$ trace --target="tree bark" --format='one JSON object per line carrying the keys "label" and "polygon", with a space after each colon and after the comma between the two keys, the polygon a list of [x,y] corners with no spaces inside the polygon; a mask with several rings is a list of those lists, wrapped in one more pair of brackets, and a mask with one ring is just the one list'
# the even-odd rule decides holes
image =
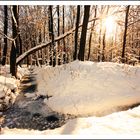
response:
{"label": "tree bark", "polygon": [[[4,33],[7,37],[8,23],[8,6],[5,5],[4,8]],[[3,52],[2,63],[1,61],[2,65],[4,65],[6,64],[7,47],[7,39],[8,38],[4,37],[4,47]]]}
{"label": "tree bark", "polygon": [[[63,52],[64,50],[63,58],[63,62],[65,65],[66,61],[66,47],[65,38],[63,38],[63,49],[64,47]],[[62,32],[64,35],[65,31],[65,8],[63,4],[63,25]]]}
{"label": "tree bark", "polygon": [[129,4],[126,8],[125,22],[124,28],[123,41],[122,55],[122,63],[125,63],[125,53],[126,43],[127,29],[128,23],[128,19],[130,6]]}
{"label": "tree bark", "polygon": [[[94,29],[95,23],[95,19],[93,22],[92,28],[90,34],[89,41],[89,45],[88,56],[88,60],[90,60],[91,47],[92,34],[92,33]],[[96,18],[97,12],[97,7],[96,5],[95,10],[94,18]]]}
{"label": "tree bark", "polygon": [[13,15],[12,16],[12,35],[15,40],[12,42],[12,46],[10,56],[10,72],[12,75],[13,76],[17,77],[16,76],[17,70],[16,63],[16,59],[17,47],[16,49],[17,45],[17,35],[18,37],[17,22],[18,10],[18,6],[14,5],[13,7],[12,5],[12,11],[11,11]]}
{"label": "tree bark", "polygon": [[[60,34],[60,16],[59,9],[59,5],[57,5],[57,36],[61,35]],[[59,58],[60,56],[60,49],[59,51],[60,45],[60,41],[58,41],[57,44],[58,46],[56,52],[56,56],[57,60],[56,58],[56,64],[60,65],[61,63],[61,59]]]}
{"label": "tree bark", "polygon": [[78,56],[78,58],[80,61],[84,61],[85,48],[86,42],[86,38],[87,28],[89,17],[90,10],[90,6],[86,5],[85,7],[84,5],[84,14],[83,23],[81,35],[80,44],[80,48]]}
{"label": "tree bark", "polygon": [[78,40],[78,30],[80,17],[80,5],[77,6],[77,13],[76,20],[76,24],[75,28],[76,26],[75,35],[75,43],[74,46],[75,44],[74,49],[74,54],[73,59],[76,60],[77,58],[77,54]]}
{"label": "tree bark", "polygon": [[55,61],[54,56],[55,58],[55,51],[54,53],[55,49],[54,51],[54,44],[55,46],[54,42],[55,44],[54,40],[54,36],[53,25],[53,21],[52,10],[52,6],[49,6],[49,37],[52,43],[50,45],[50,54],[51,52],[50,57],[50,65],[56,66],[55,65]]}
{"label": "tree bark", "polygon": [[58,26],[57,24],[58,37],[60,34],[60,16],[59,9],[59,5],[57,5],[57,18],[58,18],[57,22]]}

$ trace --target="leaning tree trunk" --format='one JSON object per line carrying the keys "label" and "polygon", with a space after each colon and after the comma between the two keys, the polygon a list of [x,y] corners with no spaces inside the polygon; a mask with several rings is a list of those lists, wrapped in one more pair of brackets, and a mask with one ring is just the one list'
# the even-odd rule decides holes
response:
{"label": "leaning tree trunk", "polygon": [[17,42],[18,31],[17,28],[17,22],[18,10],[18,6],[14,5],[14,7],[13,5],[11,10],[12,14],[12,34],[14,41],[13,40],[10,54],[10,73],[13,74],[11,75],[16,77],[17,70],[16,63],[16,54],[17,48],[16,50]]}
{"label": "leaning tree trunk", "polygon": [[77,58],[77,54],[78,40],[78,30],[80,18],[80,5],[77,6],[77,11],[76,24],[75,37],[75,42],[74,46],[75,44],[74,49],[75,47],[73,59],[76,60]]}
{"label": "leaning tree trunk", "polygon": [[84,5],[84,14],[83,23],[81,35],[80,44],[80,48],[78,56],[78,58],[80,61],[84,61],[85,48],[86,42],[86,38],[87,28],[89,17],[90,10],[90,6],[86,5],[85,7]]}
{"label": "leaning tree trunk", "polygon": [[122,63],[125,63],[125,53],[126,43],[127,29],[128,22],[128,18],[130,6],[129,4],[126,8],[125,22],[124,29],[123,42],[122,55]]}
{"label": "leaning tree trunk", "polygon": [[[4,8],[4,35],[6,35],[7,37],[8,23],[8,6],[5,5]],[[1,61],[2,65],[5,65],[6,61],[7,49],[7,39],[8,38],[4,37],[4,45],[3,52],[2,63]]]}

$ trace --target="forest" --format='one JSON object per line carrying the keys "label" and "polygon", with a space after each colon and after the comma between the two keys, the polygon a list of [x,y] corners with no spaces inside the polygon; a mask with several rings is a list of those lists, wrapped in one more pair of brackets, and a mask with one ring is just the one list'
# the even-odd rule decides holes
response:
{"label": "forest", "polygon": [[53,6],[15,6],[0,6],[1,18],[1,25],[0,38],[1,42],[0,51],[1,65],[10,64],[10,71],[14,77],[16,74],[16,66],[19,64],[35,65],[39,66],[44,65],[53,65],[51,66],[59,65],[71,62],[77,59],[82,60],[80,61],[88,60],[96,62],[114,62],[130,64],[134,65],[139,63],[140,59],[140,48],[139,50],[140,42],[139,38],[140,34],[139,28],[140,21],[139,17],[140,11],[140,6],[123,6],[117,5],[109,6],[105,5],[81,6]]}
{"label": "forest", "polygon": [[[139,134],[140,127],[138,125],[140,122],[139,118],[140,102],[140,89],[139,85],[140,81],[140,5],[0,5],[0,129],[0,133],[5,135],[10,134],[37,134],[41,135],[66,134],[111,134],[124,134],[128,133],[133,134]],[[121,123],[124,127],[122,129]]]}

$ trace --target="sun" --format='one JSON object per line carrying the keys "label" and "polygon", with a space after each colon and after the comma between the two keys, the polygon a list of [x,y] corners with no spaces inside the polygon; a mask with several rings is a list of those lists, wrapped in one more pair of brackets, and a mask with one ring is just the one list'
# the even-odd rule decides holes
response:
{"label": "sun", "polygon": [[105,18],[103,22],[105,30],[106,30],[106,35],[109,37],[113,36],[114,32],[115,34],[116,25],[115,18],[113,16],[109,16]]}

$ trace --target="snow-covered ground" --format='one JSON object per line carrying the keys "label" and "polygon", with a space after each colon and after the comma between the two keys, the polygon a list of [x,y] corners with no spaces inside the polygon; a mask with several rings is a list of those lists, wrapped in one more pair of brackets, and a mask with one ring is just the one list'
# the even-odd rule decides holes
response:
{"label": "snow-covered ground", "polygon": [[137,103],[140,103],[140,85],[139,87],[140,79],[140,67],[135,65],[135,67],[122,64],[113,63],[107,62],[102,63],[86,62],[75,61],[68,64],[62,66],[58,66],[54,68],[50,67],[36,68],[35,70],[37,74],[38,90],[37,95],[46,95],[53,96],[47,100],[43,101],[53,109],[53,110],[67,114],[79,115],[79,117],[75,119],[69,121],[63,126],[59,128],[52,130],[38,131],[32,130],[12,129],[4,128],[2,133],[5,135],[16,135],[14,134],[23,135],[60,135],[64,134],[75,135],[96,135],[100,136],[117,135],[139,135],[140,131],[140,106],[124,111],[119,111],[130,105]]}
{"label": "snow-covered ground", "polygon": [[69,114],[84,116],[93,115],[99,116],[120,110],[122,107],[126,107],[136,103],[140,103],[140,85],[139,87],[140,79],[140,67],[135,67],[127,65],[120,64],[107,62],[102,63],[86,62],[75,61],[68,64],[54,68],[50,67],[47,67],[43,69],[38,70],[38,74],[37,78],[38,84],[38,94],[42,94],[52,96],[48,101],[46,98],[45,102],[54,110],[62,113]]}

